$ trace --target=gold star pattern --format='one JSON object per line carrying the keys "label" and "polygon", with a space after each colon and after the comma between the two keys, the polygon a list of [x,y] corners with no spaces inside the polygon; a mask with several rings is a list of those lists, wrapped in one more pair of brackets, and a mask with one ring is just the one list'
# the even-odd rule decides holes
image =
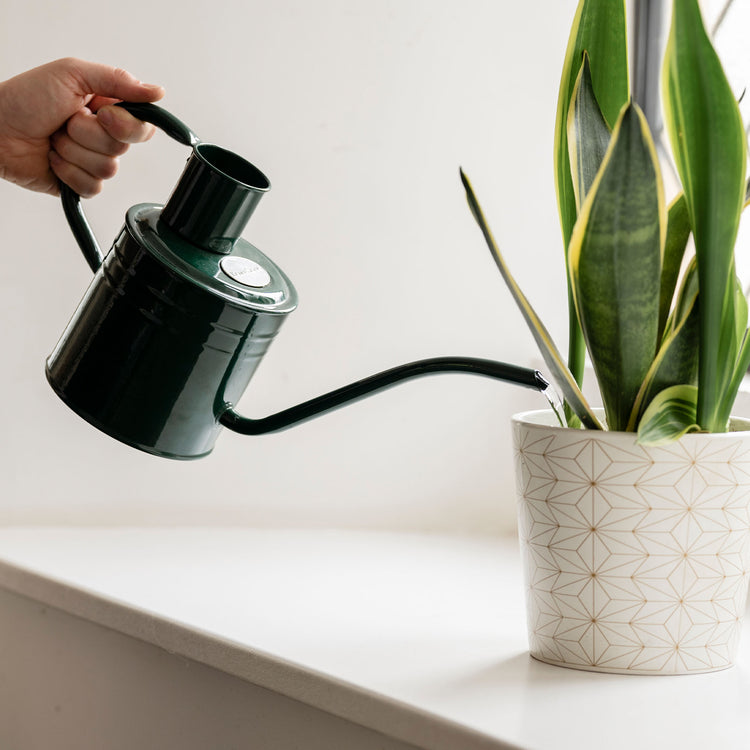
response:
{"label": "gold star pattern", "polygon": [[513,421],[520,538],[525,567],[530,649],[532,656],[549,663],[608,672],[675,674],[721,670],[733,664],[747,597],[750,560],[750,434],[690,435],[665,447],[644,448],[636,444],[633,434],[568,430]]}

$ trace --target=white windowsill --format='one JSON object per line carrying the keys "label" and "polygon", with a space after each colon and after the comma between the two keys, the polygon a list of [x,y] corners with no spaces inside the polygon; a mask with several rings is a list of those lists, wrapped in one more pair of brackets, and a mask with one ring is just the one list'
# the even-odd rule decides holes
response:
{"label": "white windowsill", "polygon": [[0,528],[0,587],[198,661],[415,746],[439,750],[519,747],[540,750],[658,749],[669,747],[721,750],[746,748],[750,731],[750,634],[746,625],[738,666],[723,672],[685,677],[626,677],[567,670],[538,663],[527,656],[522,582],[516,540],[344,531],[283,531],[243,529],[136,529]]}

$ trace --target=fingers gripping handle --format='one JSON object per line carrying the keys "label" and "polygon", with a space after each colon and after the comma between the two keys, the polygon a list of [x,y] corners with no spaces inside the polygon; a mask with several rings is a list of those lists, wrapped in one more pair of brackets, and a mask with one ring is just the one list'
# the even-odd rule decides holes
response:
{"label": "fingers gripping handle", "polygon": [[[96,272],[103,262],[104,256],[83,211],[78,194],[68,186],[61,182],[60,187],[61,199],[64,213],[73,234],[84,256],[92,271]],[[182,122],[172,114],[154,104],[121,102],[115,105],[121,107],[139,119],[155,125],[181,144],[192,147],[199,143],[199,138]]]}
{"label": "fingers gripping handle", "polygon": [[192,147],[198,143],[200,139],[181,121],[169,112],[156,105],[148,103],[137,103],[121,102],[115,105],[124,109],[139,119],[157,126],[173,139],[184,145]]}

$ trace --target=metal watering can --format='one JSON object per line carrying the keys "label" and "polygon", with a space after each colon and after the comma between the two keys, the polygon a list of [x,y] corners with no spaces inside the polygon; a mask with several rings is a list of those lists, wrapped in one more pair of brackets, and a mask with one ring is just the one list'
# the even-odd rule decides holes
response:
{"label": "metal watering can", "polygon": [[155,124],[180,143],[193,148],[184,170],[166,205],[138,204],[127,210],[125,223],[105,258],[82,211],[78,194],[61,185],[62,206],[77,242],[96,275],[46,364],[46,375],[53,389],[71,409],[103,432],[131,446],[162,457],[192,459],[210,454],[223,427],[244,434],[260,434],[281,430],[413,377],[441,372],[476,373],[544,391],[548,384],[539,372],[499,362],[463,357],[427,359],[396,367],[265,418],[252,419],[239,415],[234,408],[282,324],[297,305],[297,292],[283,271],[259,250],[240,236],[262,196],[270,189],[270,181],[257,167],[230,151],[202,141],[178,119],[155,104],[119,104],[140,119]]}

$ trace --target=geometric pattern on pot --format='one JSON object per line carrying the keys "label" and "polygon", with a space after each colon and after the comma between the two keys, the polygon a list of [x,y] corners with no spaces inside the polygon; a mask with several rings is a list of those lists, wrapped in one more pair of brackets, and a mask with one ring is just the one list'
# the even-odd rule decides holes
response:
{"label": "geometric pattern on pot", "polygon": [[545,662],[588,670],[649,674],[679,674],[719,670],[733,665],[746,603],[750,562],[750,433],[691,435],[664,447],[644,448],[636,444],[634,434],[575,430],[529,423],[548,419],[537,413],[516,416],[513,424],[520,538],[525,570],[530,655]]}

